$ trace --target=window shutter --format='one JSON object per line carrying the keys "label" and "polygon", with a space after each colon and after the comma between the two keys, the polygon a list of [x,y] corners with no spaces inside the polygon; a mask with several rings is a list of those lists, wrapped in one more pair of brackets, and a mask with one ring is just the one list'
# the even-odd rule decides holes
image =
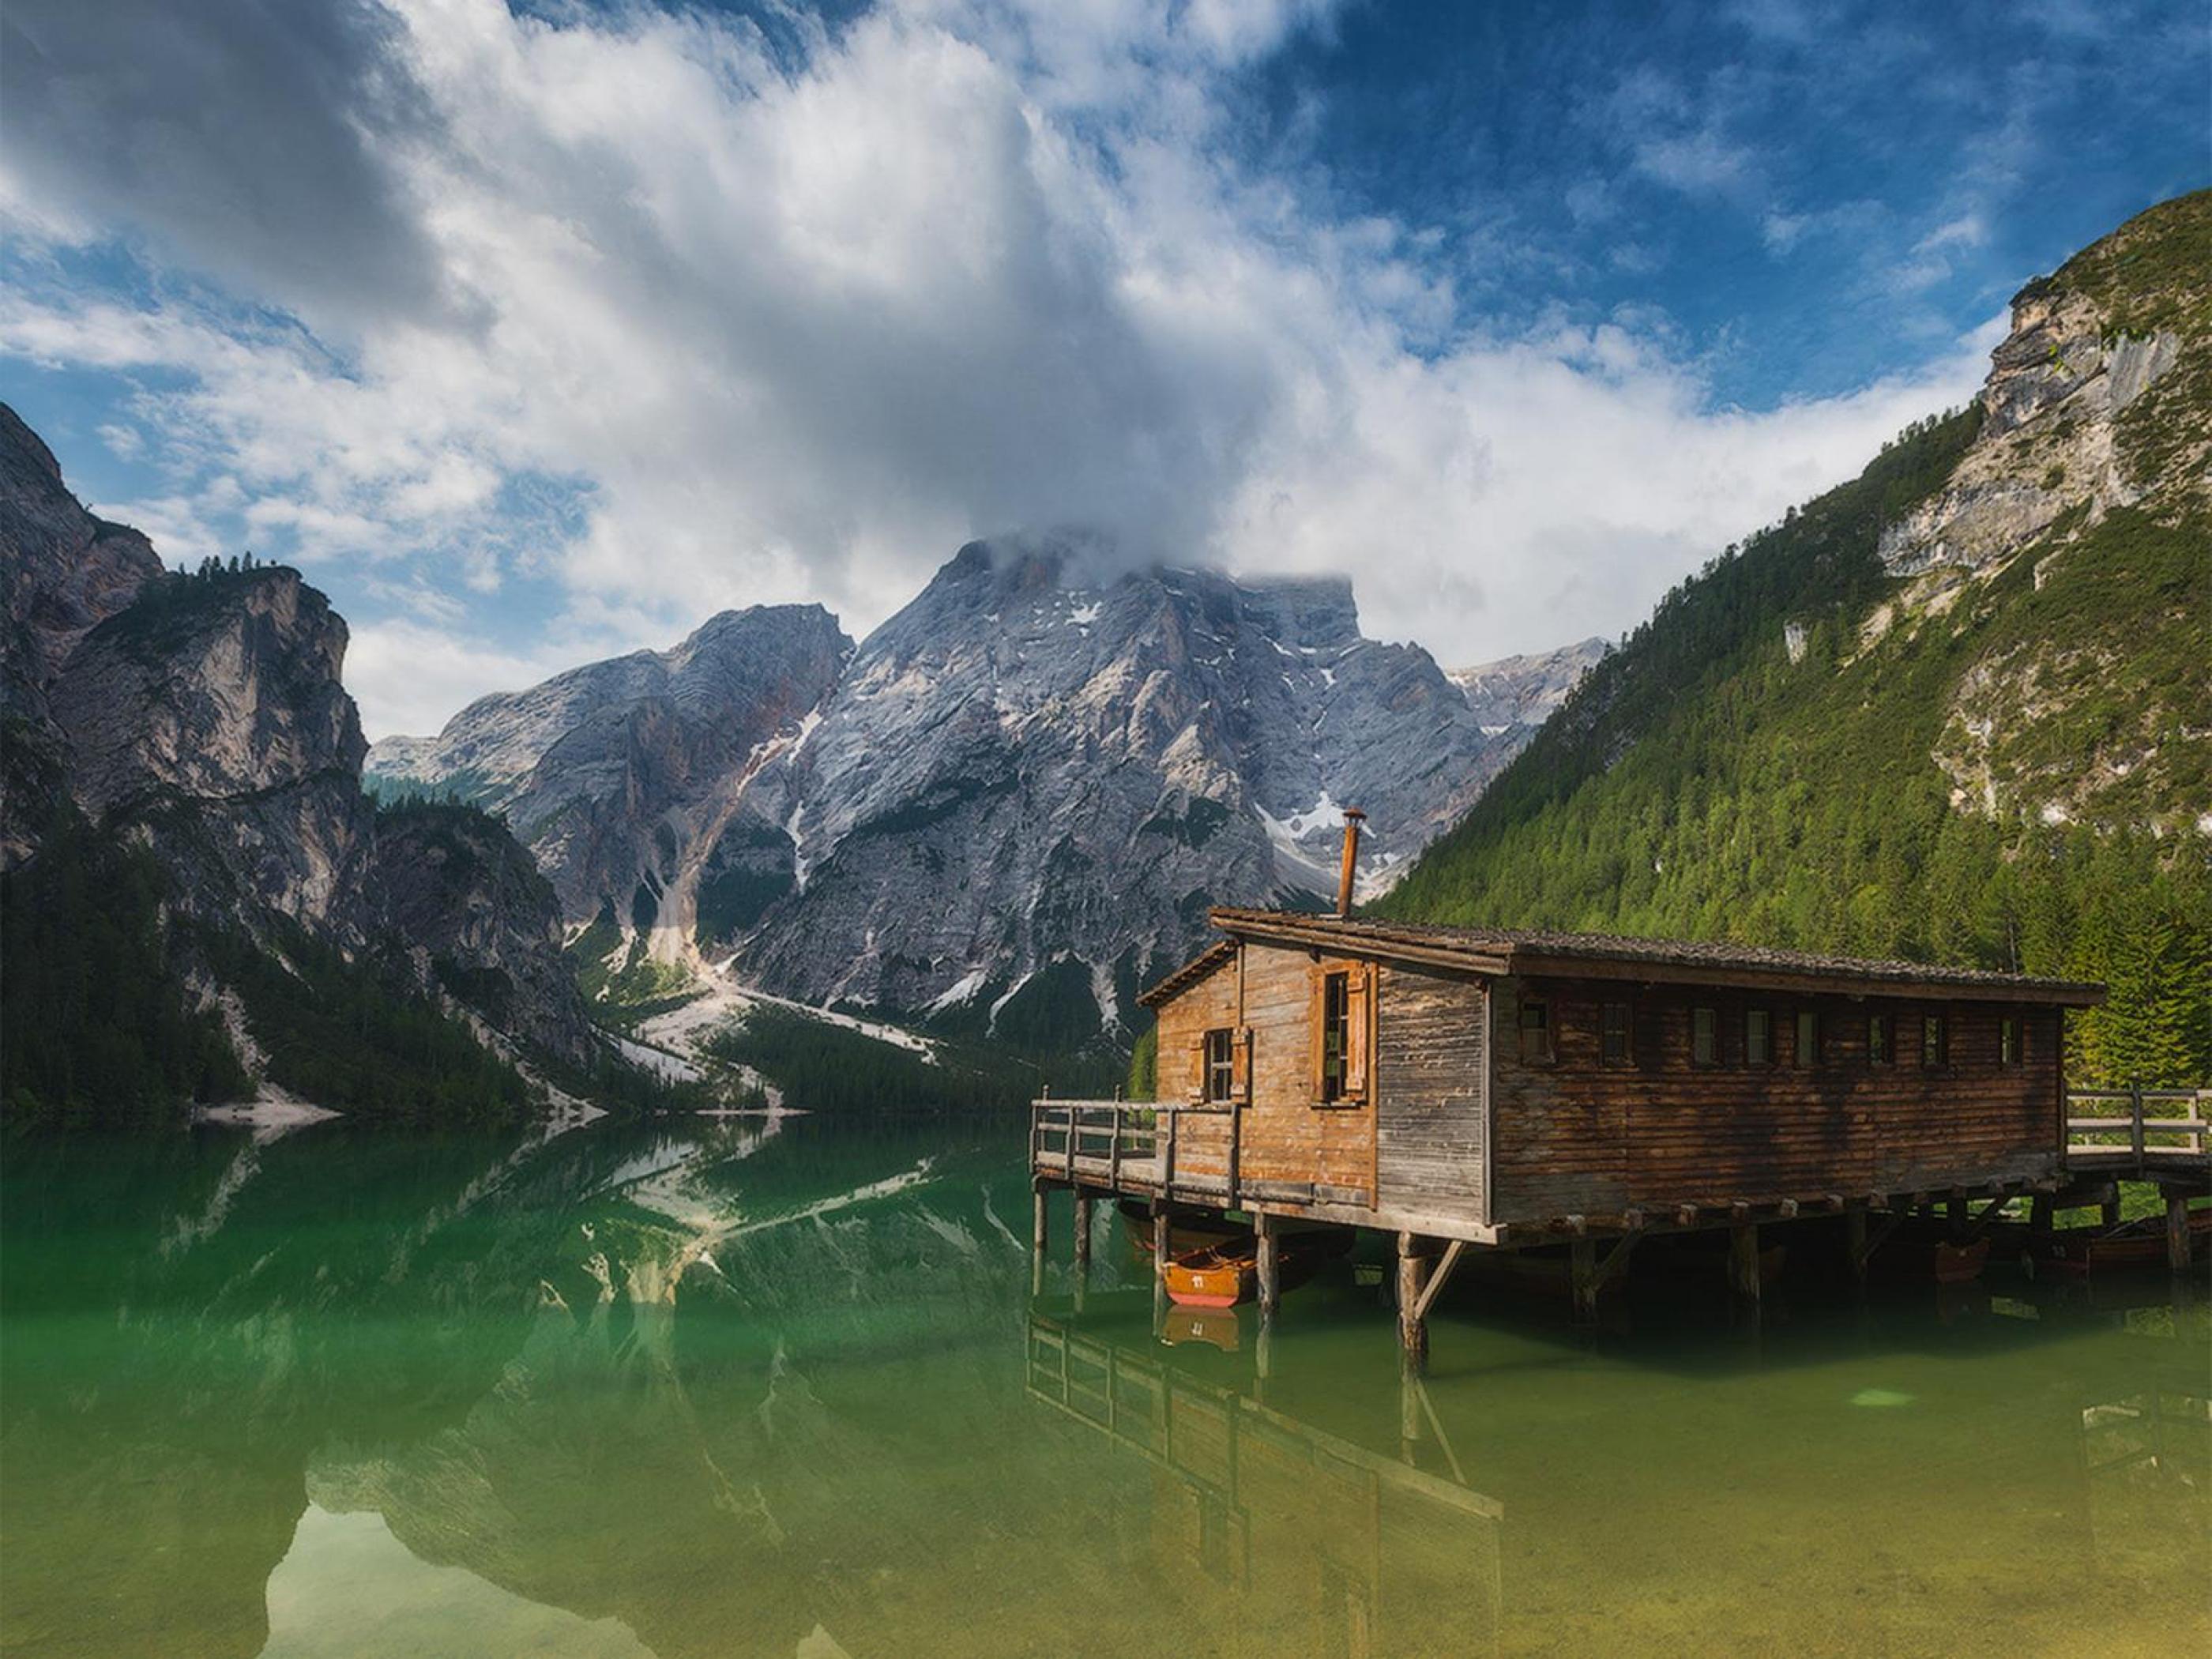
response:
{"label": "window shutter", "polygon": [[1319,965],[1309,969],[1310,992],[1309,1028],[1310,1041],[1310,1100],[1317,1103],[1324,1099],[1325,1084],[1325,1027],[1327,1006],[1326,995],[1327,975]]}
{"label": "window shutter", "polygon": [[1233,1051],[1232,1098],[1238,1103],[1249,1103],[1252,1097],[1252,1073],[1253,1033],[1250,1027],[1243,1027],[1236,1034]]}
{"label": "window shutter", "polygon": [[1206,1041],[1204,1030],[1200,1030],[1190,1038],[1188,1045],[1189,1059],[1188,1098],[1191,1103],[1201,1103],[1205,1097],[1206,1073]]}
{"label": "window shutter", "polygon": [[1364,1100],[1369,1091],[1372,1029],[1374,1016],[1374,963],[1355,965],[1346,978],[1347,1042],[1344,1093],[1348,1099]]}

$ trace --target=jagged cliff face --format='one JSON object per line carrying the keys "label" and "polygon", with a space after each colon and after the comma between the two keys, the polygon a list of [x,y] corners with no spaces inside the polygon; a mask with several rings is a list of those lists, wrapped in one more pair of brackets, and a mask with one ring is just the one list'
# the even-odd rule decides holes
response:
{"label": "jagged cliff face", "polygon": [[[2050,823],[2081,821],[2170,833],[2212,833],[2203,761],[2212,724],[2203,670],[2206,549],[2212,548],[2212,191],[2154,208],[2022,291],[1981,395],[1982,429],[1943,489],[1882,534],[1880,557],[1905,586],[1866,622],[1862,647],[1872,650],[1893,630],[1906,647],[1927,629],[1963,629],[2003,599],[2019,571],[2034,591],[2080,592],[2051,626],[1997,634],[1956,680],[1934,757],[1952,780],[1954,807],[1997,818],[2026,812]],[[2178,538],[2197,550],[2163,604],[2121,603],[2117,584],[2170,553]]]}
{"label": "jagged cliff face", "polygon": [[1500,736],[1532,733],[1559,708],[1591,668],[1605,655],[1608,647],[1602,638],[1594,637],[1547,652],[1520,654],[1450,672],[1449,678],[1461,689],[1486,732]]}
{"label": "jagged cliff face", "polygon": [[572,922],[586,922],[606,912],[624,927],[658,941],[662,957],[681,957],[704,921],[708,938],[720,937],[758,915],[743,873],[751,843],[771,840],[784,809],[775,772],[836,680],[854,647],[830,615],[818,605],[790,605],[720,613],[668,653],[643,652],[571,671],[523,692],[489,696],[465,708],[434,739],[397,738],[377,744],[368,774],[378,787],[447,791],[502,813],[535,855]]}
{"label": "jagged cliff face", "polygon": [[805,998],[988,1014],[1027,997],[1073,1011],[1073,1024],[1116,1018],[1137,980],[1195,945],[1210,902],[1334,893],[1342,807],[1358,804],[1372,814],[1370,879],[1378,882],[1470,800],[1505,756],[1425,652],[1362,638],[1348,584],[1336,580],[1249,584],[1194,570],[1087,579],[1079,545],[972,544],[867,641],[787,771],[792,889],[740,943],[743,969]]}
{"label": "jagged cliff face", "polygon": [[[1098,574],[1099,550],[1077,540],[1014,540],[967,547],[856,653],[817,607],[760,609],[719,616],[675,650],[592,665],[521,693],[479,700],[434,738],[380,743],[369,767],[379,786],[448,788],[502,811],[538,859],[573,925],[610,916],[663,960],[729,956],[767,988],[817,1002],[847,1000],[1066,1040],[1097,1031],[1124,1013],[1139,979],[1195,945],[1215,900],[1317,902],[1334,894],[1344,805],[1371,815],[1363,890],[1385,887],[1402,861],[1462,810],[1528,733],[1519,718],[1490,720],[1422,650],[1363,638],[1349,585],[1340,580],[1250,583],[1200,570]],[[1500,673],[1495,694],[1533,709],[1573,667],[1533,659]]]}
{"label": "jagged cliff face", "polygon": [[504,1033],[574,1059],[588,1049],[589,1034],[563,945],[558,902],[527,852],[489,819],[475,813],[428,804],[391,810],[379,817],[369,866],[380,902],[376,919],[412,958],[421,981],[439,986]]}
{"label": "jagged cliff face", "polygon": [[[166,573],[143,536],[94,519],[67,492],[50,452],[11,410],[0,404],[0,570],[4,570],[9,634],[6,833],[0,842],[9,866],[35,860],[42,832],[57,811],[71,806],[105,835],[146,845],[163,868],[172,910],[259,938],[281,917],[368,964],[410,972],[423,990],[455,998],[496,1026],[580,1060],[590,1053],[589,1024],[560,951],[559,910],[520,850],[488,823],[453,830],[439,858],[407,827],[385,837],[360,781],[366,749],[355,705],[341,684],[347,628],[320,593],[283,566],[188,576]],[[222,995],[190,962],[177,967],[207,997]]]}
{"label": "jagged cliff face", "polygon": [[342,619],[290,569],[273,568],[234,575],[159,578],[133,604],[84,635],[52,690],[52,717],[70,746],[69,790],[90,819],[148,835],[172,864],[191,873],[183,890],[198,906],[246,921],[263,907],[358,942],[362,865],[371,835],[369,808],[357,782],[365,746],[356,711],[339,679],[348,635]]}
{"label": "jagged cliff face", "polygon": [[4,686],[11,709],[27,691],[35,711],[38,695],[53,682],[76,643],[89,629],[127,606],[146,582],[163,574],[161,562],[140,532],[92,517],[67,489],[57,461],[42,441],[7,406],[0,404],[0,512],[8,527],[8,556],[0,580],[8,630]]}

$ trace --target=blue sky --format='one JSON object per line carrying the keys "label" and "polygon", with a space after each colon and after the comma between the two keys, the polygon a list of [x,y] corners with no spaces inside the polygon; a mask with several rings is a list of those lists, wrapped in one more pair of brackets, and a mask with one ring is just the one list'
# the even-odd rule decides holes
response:
{"label": "blue sky", "polygon": [[348,674],[372,733],[432,727],[467,698],[609,651],[667,642],[722,605],[818,599],[862,633],[971,535],[1070,523],[1107,530],[1131,560],[1212,561],[1249,573],[1352,572],[1370,633],[1421,641],[1451,665],[1624,629],[1715,550],[1856,468],[1897,426],[1971,395],[2016,287],[2149,204],[2212,180],[2207,12],[2196,4],[1423,6],[1295,0],[909,0],[823,12],[422,0],[301,5],[15,0],[0,22],[0,391],[49,439],[82,496],[151,533],[173,562],[243,547],[301,563],[355,624]]}

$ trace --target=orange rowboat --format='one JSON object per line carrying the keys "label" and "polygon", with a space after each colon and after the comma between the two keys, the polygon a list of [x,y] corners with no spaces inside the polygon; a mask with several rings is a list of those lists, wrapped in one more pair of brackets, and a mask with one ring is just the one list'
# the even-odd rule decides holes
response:
{"label": "orange rowboat", "polygon": [[1256,1291],[1256,1243],[1246,1239],[1200,1248],[1170,1258],[1164,1274],[1170,1300],[1186,1307],[1225,1310],[1251,1298]]}
{"label": "orange rowboat", "polygon": [[[1226,1309],[1251,1299],[1256,1295],[1258,1245],[1252,1235],[1242,1234],[1234,1238],[1171,1255],[1164,1276],[1170,1300],[1185,1307]],[[1353,1241],[1348,1230],[1314,1231],[1287,1236],[1279,1242],[1279,1287],[1286,1291],[1304,1283],[1326,1260],[1346,1254]]]}

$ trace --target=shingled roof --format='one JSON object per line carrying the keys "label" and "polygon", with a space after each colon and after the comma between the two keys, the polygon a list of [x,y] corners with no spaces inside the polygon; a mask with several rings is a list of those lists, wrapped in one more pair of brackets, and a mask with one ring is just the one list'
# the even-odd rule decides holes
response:
{"label": "shingled roof", "polygon": [[[1957,998],[2093,1006],[2105,998],[2102,985],[1895,960],[1856,958],[1724,942],[1661,940],[1611,935],[1449,927],[1346,918],[1296,911],[1215,908],[1209,916],[1226,935],[1492,974],[1534,974],[1863,994],[1933,994]],[[1221,942],[1144,992],[1141,1001],[1156,1006],[1225,961]]]}

